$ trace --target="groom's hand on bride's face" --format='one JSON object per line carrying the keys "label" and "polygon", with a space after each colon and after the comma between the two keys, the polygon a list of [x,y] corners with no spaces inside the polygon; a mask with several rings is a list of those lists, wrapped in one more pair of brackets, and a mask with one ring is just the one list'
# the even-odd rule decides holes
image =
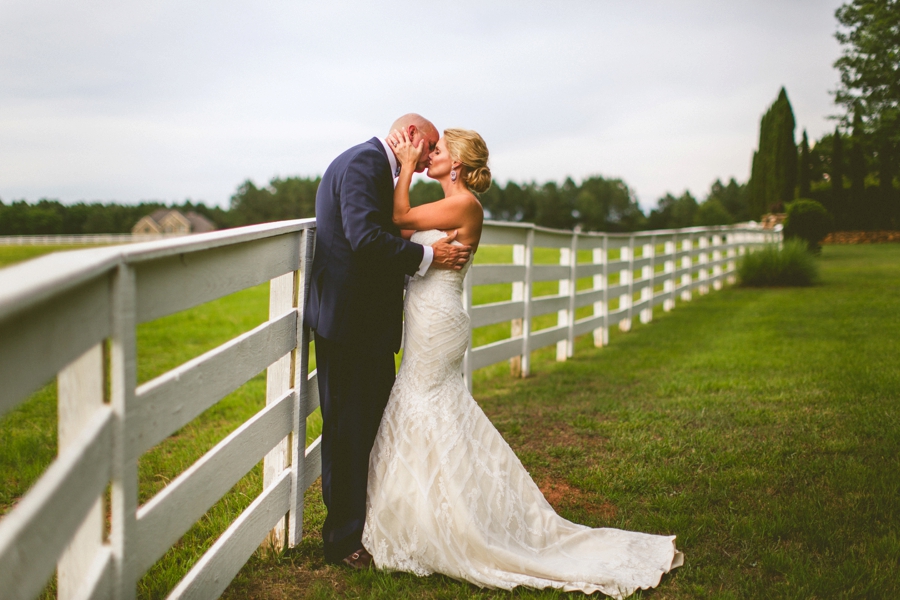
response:
{"label": "groom's hand on bride's face", "polygon": [[458,231],[454,231],[453,233],[446,237],[439,240],[431,246],[434,251],[434,257],[432,262],[432,266],[443,269],[454,270],[460,270],[467,261],[471,252],[471,246],[463,246],[453,245],[452,243],[457,237]]}

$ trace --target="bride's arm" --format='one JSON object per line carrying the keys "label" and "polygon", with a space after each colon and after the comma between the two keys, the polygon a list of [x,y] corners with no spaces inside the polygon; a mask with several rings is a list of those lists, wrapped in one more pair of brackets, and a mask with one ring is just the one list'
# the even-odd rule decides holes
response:
{"label": "bride's arm", "polygon": [[435,229],[446,231],[462,228],[470,222],[475,215],[475,211],[481,212],[481,207],[473,197],[466,195],[460,194],[451,197],[436,201],[400,212],[395,208],[393,219],[394,224],[403,229],[409,229],[420,231]]}
{"label": "bride's arm", "polygon": [[389,141],[393,147],[395,155],[400,165],[400,173],[394,189],[393,200],[393,212],[392,217],[394,224],[406,229],[416,229],[413,227],[403,227],[398,221],[398,216],[410,212],[410,202],[409,195],[412,177],[421,154],[424,150],[424,140],[417,146],[412,145],[405,131],[401,133],[392,132]]}
{"label": "bride's arm", "polygon": [[476,210],[481,212],[481,206],[473,197],[463,194],[456,195],[416,207],[410,207],[409,192],[413,173],[425,146],[422,140],[418,146],[413,146],[404,132],[391,136],[391,143],[394,144],[395,154],[401,166],[400,174],[395,188],[392,220],[399,228],[420,231],[433,229],[450,230],[459,228],[466,224],[467,218]]}

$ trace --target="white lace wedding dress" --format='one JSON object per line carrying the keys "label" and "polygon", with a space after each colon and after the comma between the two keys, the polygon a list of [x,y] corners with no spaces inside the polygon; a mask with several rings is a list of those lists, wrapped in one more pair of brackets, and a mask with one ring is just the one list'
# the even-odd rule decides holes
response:
{"label": "white lace wedding dress", "polygon": [[[468,392],[461,374],[461,363],[469,338],[469,319],[462,306],[462,282],[471,260],[461,272],[433,269],[410,282],[406,300],[404,357],[370,457],[366,519],[362,542],[380,568],[424,575],[440,573],[485,587],[509,589],[520,586],[590,592],[599,591],[615,598],[625,598],[637,589],[657,586],[663,574],[683,563],[682,554],[675,549],[674,536],[660,536],[608,528],[593,529],[567,521],[556,514],[519,460]],[[445,234],[435,231],[414,233],[413,241],[429,245]]]}

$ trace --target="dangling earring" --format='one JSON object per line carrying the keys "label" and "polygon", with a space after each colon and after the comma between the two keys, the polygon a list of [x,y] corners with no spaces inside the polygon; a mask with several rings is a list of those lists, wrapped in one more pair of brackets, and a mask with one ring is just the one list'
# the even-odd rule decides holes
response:
{"label": "dangling earring", "polygon": [[451,182],[455,182],[457,179],[457,174],[455,170],[451,170],[450,176]]}

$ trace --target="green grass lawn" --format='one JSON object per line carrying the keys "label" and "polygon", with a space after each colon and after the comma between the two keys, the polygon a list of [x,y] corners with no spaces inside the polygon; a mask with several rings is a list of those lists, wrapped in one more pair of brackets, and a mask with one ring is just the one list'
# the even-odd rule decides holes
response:
{"label": "green grass lawn", "polygon": [[[581,523],[676,535],[687,562],[643,598],[891,598],[900,587],[900,408],[900,245],[824,247],[820,285],[796,289],[727,289],[688,302],[625,335],[613,329],[609,347],[593,349],[588,335],[578,341],[574,360],[556,364],[554,347],[537,353],[528,380],[511,380],[503,363],[475,373],[475,395],[562,516]],[[298,547],[276,556],[254,556],[226,592],[225,598],[418,598],[569,597],[555,592],[490,592],[440,576],[421,579],[403,574],[357,573],[323,564],[319,531],[325,513],[317,486],[307,492],[304,539]],[[266,320],[268,288],[260,286],[142,326],[138,332],[138,378],[144,382]],[[264,404],[265,381],[262,373],[144,456],[140,464],[140,501],[145,501]],[[51,384],[0,421],[0,514],[4,513],[46,467],[56,452],[55,386]],[[238,483],[141,581],[139,598],[162,598],[262,487],[259,466]],[[508,300],[511,286],[476,287],[475,303]],[[476,331],[476,345],[508,335],[508,324]],[[478,262],[510,262],[504,249],[480,248]],[[535,295],[557,293],[553,282],[535,286]],[[536,262],[558,263],[558,253],[546,252]],[[555,325],[556,315],[547,315],[535,328]]]}
{"label": "green grass lawn", "polygon": [[[594,526],[610,526],[678,536],[678,545],[686,554],[686,565],[664,578],[659,588],[636,596],[650,598],[894,598],[900,587],[900,373],[900,245],[824,247],[821,281],[817,287],[788,289],[725,289],[685,304],[626,335],[613,330],[609,347],[595,350],[586,338],[579,341],[574,360],[552,363],[553,349],[542,353],[529,380],[509,380],[502,365],[486,369],[475,378],[475,395],[560,513],[568,519]],[[568,594],[522,590],[513,593],[486,591],[438,575],[422,579],[403,574],[351,572],[323,564],[318,533],[324,513],[315,489],[307,494],[306,536],[300,546],[275,560],[252,559],[226,593],[226,598],[563,598]]]}

